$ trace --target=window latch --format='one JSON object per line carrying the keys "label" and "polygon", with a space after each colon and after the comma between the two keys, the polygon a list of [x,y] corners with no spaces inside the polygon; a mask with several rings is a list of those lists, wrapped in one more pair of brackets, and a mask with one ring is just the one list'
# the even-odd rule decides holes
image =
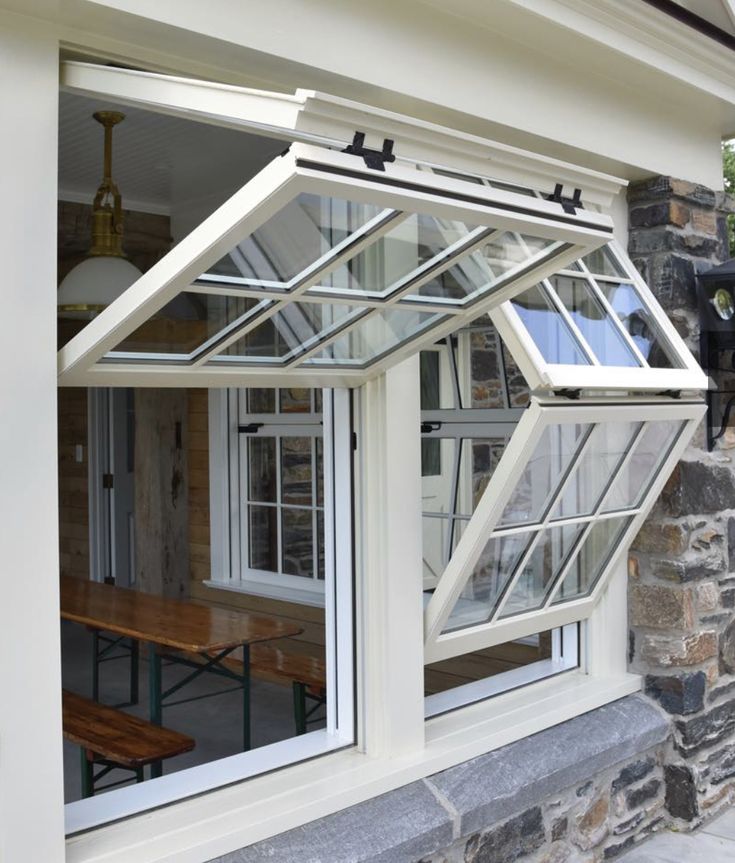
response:
{"label": "window latch", "polygon": [[420,428],[421,434],[427,434],[432,432],[441,429],[442,423],[439,421],[435,421],[433,422],[422,422]]}
{"label": "window latch", "polygon": [[394,140],[386,138],[383,142],[382,150],[371,149],[364,147],[365,133],[357,131],[354,134],[352,143],[342,150],[342,152],[363,157],[366,166],[374,170],[385,171],[385,162],[394,162],[396,158],[393,152]]}
{"label": "window latch", "polygon": [[242,434],[254,434],[258,432],[260,428],[264,427],[264,423],[257,423],[253,422],[248,424],[238,425],[238,432]]}
{"label": "window latch", "polygon": [[577,208],[582,210],[581,189],[575,187],[572,198],[563,195],[563,184],[557,183],[555,186],[554,192],[546,197],[546,200],[557,203],[561,205],[565,213],[575,216]]}

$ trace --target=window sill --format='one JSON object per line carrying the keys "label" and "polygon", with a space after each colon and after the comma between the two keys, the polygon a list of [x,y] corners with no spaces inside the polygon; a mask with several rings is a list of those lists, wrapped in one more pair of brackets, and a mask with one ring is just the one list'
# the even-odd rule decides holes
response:
{"label": "window sill", "polygon": [[249,595],[256,596],[320,608],[325,608],[325,599],[323,591],[321,592],[268,584],[258,581],[242,579],[225,581],[207,580],[201,582],[207,587],[219,590],[225,590]]}
{"label": "window sill", "polygon": [[[427,721],[425,747],[397,756],[381,758],[369,757],[352,748],[284,769],[70,838],[67,842],[67,863],[124,863],[134,857],[139,863],[200,863],[275,836],[274,844],[289,840],[283,833],[358,804],[379,805],[371,799],[481,756],[496,757],[487,753],[540,732],[554,736],[552,727],[640,690],[640,677],[630,674],[590,677],[578,671],[557,677]],[[596,735],[583,734],[579,739],[593,748],[585,759],[569,744],[555,748],[556,753],[570,752],[581,770],[604,769],[605,763],[615,764],[627,757],[628,750],[651,748],[665,736],[664,722],[656,710],[659,721],[650,728],[624,721],[628,733],[622,737],[605,731],[605,715]],[[451,836],[453,831],[466,828],[473,815],[457,811],[454,825],[448,812],[438,832]],[[552,781],[574,784],[573,765],[567,771],[555,764]],[[324,824],[306,827],[307,834],[324,829]],[[480,801],[477,806],[490,807],[491,800]],[[606,709],[614,716],[620,712],[614,706]],[[633,699],[649,711],[645,700]]]}

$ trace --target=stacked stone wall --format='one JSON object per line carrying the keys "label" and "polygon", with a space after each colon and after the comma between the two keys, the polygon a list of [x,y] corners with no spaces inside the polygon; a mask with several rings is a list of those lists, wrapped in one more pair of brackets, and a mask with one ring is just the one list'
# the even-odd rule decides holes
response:
{"label": "stacked stone wall", "polygon": [[[632,670],[644,675],[645,692],[671,716],[673,741],[664,766],[667,819],[680,829],[693,827],[727,803],[735,801],[735,429],[728,430],[711,454],[707,450],[704,423],[671,477],[657,505],[633,545],[629,568],[630,661]],[[699,356],[699,326],[696,295],[696,275],[728,258],[725,214],[734,203],[700,186],[665,177],[658,177],[630,187],[630,253],[636,265],[695,355]],[[718,388],[735,390],[735,375],[715,372],[713,379]]]}

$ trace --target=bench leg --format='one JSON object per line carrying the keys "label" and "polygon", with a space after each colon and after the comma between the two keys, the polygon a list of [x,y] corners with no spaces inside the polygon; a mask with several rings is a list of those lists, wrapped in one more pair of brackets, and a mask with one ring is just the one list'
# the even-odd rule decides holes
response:
{"label": "bench leg", "polygon": [[[161,657],[154,643],[149,643],[149,707],[151,724],[162,726],[162,690],[161,667]],[[160,777],[163,773],[162,760],[151,762],[151,778]]]}
{"label": "bench leg", "polygon": [[93,628],[92,633],[92,700],[99,703],[99,631]]}
{"label": "bench leg", "polygon": [[243,653],[242,678],[243,700],[243,751],[249,751],[251,747],[251,731],[250,708],[250,654],[249,645],[245,644],[242,649]]}
{"label": "bench leg", "polygon": [[139,702],[139,642],[135,639],[131,639],[130,646],[130,701],[131,705],[137,705]]}
{"label": "bench leg", "polygon": [[294,716],[297,736],[305,734],[307,730],[306,713],[306,685],[302,682],[292,681]]}
{"label": "bench leg", "polygon": [[80,748],[81,760],[81,787],[82,799],[94,796],[94,762],[92,753],[83,748]]}
{"label": "bench leg", "polygon": [[136,783],[140,783],[145,781],[144,771],[144,767],[139,767],[135,769],[136,779]]}

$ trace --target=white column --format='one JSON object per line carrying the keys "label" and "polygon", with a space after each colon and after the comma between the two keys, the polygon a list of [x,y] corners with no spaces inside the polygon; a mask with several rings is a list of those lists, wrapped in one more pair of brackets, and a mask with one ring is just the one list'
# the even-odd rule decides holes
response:
{"label": "white column", "polygon": [[421,749],[424,744],[423,683],[423,639],[419,361],[417,355],[390,370],[361,389],[361,414],[358,428],[359,480],[354,488],[360,516],[357,567],[363,578],[358,587],[361,613],[358,618],[359,671],[361,676],[361,745],[368,754],[381,757],[396,756]]}
{"label": "white column", "polygon": [[0,118],[0,187],[2,191],[2,335],[0,342],[0,543],[2,554],[0,569],[0,859],[5,863],[60,863],[64,860],[62,748],[60,703],[56,373],[56,268],[58,43],[49,27],[12,14],[0,12]]}

